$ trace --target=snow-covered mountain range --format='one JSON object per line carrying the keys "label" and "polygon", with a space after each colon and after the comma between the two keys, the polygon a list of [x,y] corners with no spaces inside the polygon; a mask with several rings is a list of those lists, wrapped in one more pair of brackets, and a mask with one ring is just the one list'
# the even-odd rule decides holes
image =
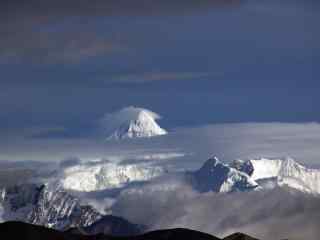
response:
{"label": "snow-covered mountain range", "polygon": [[320,169],[311,169],[304,166],[300,164],[291,158],[277,159],[270,159],[260,158],[262,159],[257,159],[246,161],[239,165],[251,165],[253,169],[251,176],[251,178],[264,188],[268,188],[278,186],[286,186],[303,192],[315,194],[320,194]]}
{"label": "snow-covered mountain range", "polygon": [[258,184],[246,173],[231,167],[219,161],[217,157],[213,157],[208,159],[200,169],[196,171],[186,173],[187,177],[187,180],[189,180],[195,189],[201,192],[206,192],[210,191],[219,192],[245,191],[253,190],[258,187]]}
{"label": "snow-covered mountain range", "polygon": [[143,226],[133,224],[123,218],[110,215],[102,215],[90,205],[82,205],[79,199],[71,195],[59,186],[40,185],[32,184],[25,184],[17,186],[9,187],[0,190],[0,205],[1,211],[0,222],[13,221],[19,221],[47,227],[59,230],[67,230],[74,233],[87,234],[96,234],[103,233],[109,235],[119,236],[134,235],[142,232]]}
{"label": "snow-covered mountain range", "polygon": [[268,159],[264,158],[258,159],[254,159],[245,161],[241,160],[236,160],[228,164],[221,163],[215,156],[206,161],[204,165],[199,170],[189,173],[188,174],[189,178],[196,189],[201,192],[211,191],[220,192],[245,191],[257,189],[268,189],[276,187],[288,187],[307,193],[316,194],[320,194],[320,169],[310,169],[300,164],[291,158],[277,159]]}
{"label": "snow-covered mountain range", "polygon": [[[140,231],[139,225],[132,225],[125,220],[109,216],[104,216],[91,206],[82,204],[81,200],[69,193],[67,189],[86,192],[102,190],[115,187],[124,187],[128,184],[135,181],[146,181],[168,173],[164,169],[152,164],[140,163],[125,165],[107,162],[65,168],[64,177],[61,181],[54,181],[43,185],[35,184],[27,184],[7,187],[0,189],[0,221],[16,220],[57,229],[79,228],[85,233],[120,233],[119,227],[122,226],[130,232]],[[280,159],[268,159],[236,160],[228,164],[221,162],[217,157],[212,157],[205,162],[200,169],[194,171],[180,172],[176,173],[195,190],[201,192],[221,192],[228,193],[238,191],[244,192],[268,189],[278,187],[286,187],[310,194],[320,194],[320,170],[307,168],[290,158]],[[162,183],[157,180],[155,187]],[[153,185],[148,184],[152,190]]]}
{"label": "snow-covered mountain range", "polygon": [[0,190],[0,206],[2,209],[1,221],[22,221],[38,225],[42,225],[48,227],[58,229],[66,229],[70,227],[85,227],[90,225],[98,220],[103,216],[90,206],[80,204],[80,200],[72,196],[58,187],[45,185],[29,184],[22,185],[4,188]]}
{"label": "snow-covered mountain range", "polygon": [[[277,159],[266,159],[266,158],[247,160],[235,160],[228,164],[222,162],[216,157],[212,157],[206,161],[200,169],[194,171],[180,172],[176,173],[183,176],[187,183],[200,192],[206,192],[210,191],[219,192],[248,191],[260,189],[267,189],[286,186],[303,192],[315,194],[320,194],[320,170],[316,169],[310,169],[298,163],[291,158]],[[63,177],[58,181],[65,189],[83,192],[88,192],[127,187],[134,182],[146,182],[168,173],[167,169],[152,162],[145,161],[125,164],[105,161],[98,161],[95,163],[81,164],[64,169]]]}
{"label": "snow-covered mountain range", "polygon": [[156,120],[162,118],[158,114],[146,109],[134,107],[127,107],[115,113],[106,115],[102,121],[103,125],[106,130],[108,137],[106,138],[110,140],[114,139],[116,140],[132,138],[139,138],[152,137],[162,135],[166,135],[167,131],[160,127],[156,121]]}
{"label": "snow-covered mountain range", "polygon": [[140,181],[145,181],[150,180],[161,175],[167,171],[162,167],[153,165],[147,162],[126,164],[104,161],[100,161],[100,162],[88,164],[80,164],[76,166],[70,167],[64,170],[63,177],[59,181],[65,189],[88,192],[108,189],[115,188],[120,188],[125,186],[130,183]]}

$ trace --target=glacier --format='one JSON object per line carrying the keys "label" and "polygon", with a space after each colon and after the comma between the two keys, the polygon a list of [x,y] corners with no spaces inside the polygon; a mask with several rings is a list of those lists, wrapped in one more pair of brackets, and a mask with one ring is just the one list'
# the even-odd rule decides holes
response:
{"label": "glacier", "polygon": [[320,170],[308,168],[300,164],[292,158],[288,157],[283,159],[267,159],[249,160],[252,164],[254,169],[252,177],[254,179],[257,181],[261,181],[266,179],[270,179],[274,181],[276,186],[286,186],[304,192],[314,194],[320,194]]}
{"label": "glacier", "polygon": [[320,169],[312,169],[302,165],[293,159],[294,158],[287,157],[283,158],[271,158],[273,159],[263,158],[254,159],[243,161],[245,160],[235,160],[230,164],[238,169],[243,168],[246,166],[252,169],[249,175],[255,181],[263,188],[286,187],[292,188],[306,193],[316,194],[320,194]]}
{"label": "glacier", "polygon": [[153,165],[152,162],[147,162],[127,164],[123,164],[114,162],[99,161],[95,164],[81,164],[65,169],[63,174],[64,176],[60,181],[63,188],[82,192],[87,192],[105,190],[105,189],[120,188],[125,186],[133,182],[147,181],[162,175],[167,171],[164,167],[158,166]]}

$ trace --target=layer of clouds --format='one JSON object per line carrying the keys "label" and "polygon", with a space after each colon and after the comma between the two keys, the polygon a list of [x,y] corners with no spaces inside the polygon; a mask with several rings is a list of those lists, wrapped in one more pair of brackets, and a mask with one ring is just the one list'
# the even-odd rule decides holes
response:
{"label": "layer of clouds", "polygon": [[37,175],[37,171],[30,169],[17,169],[13,168],[15,169],[1,169],[0,172],[0,188],[20,184],[25,183],[29,181],[32,181],[35,175]]}
{"label": "layer of clouds", "polygon": [[43,180],[48,178],[53,172],[56,168],[56,163],[43,163],[35,161],[21,161],[17,162],[13,161],[5,161],[1,160],[0,163],[0,188],[16,185],[23,184],[30,182],[43,182]]}
{"label": "layer of clouds", "polygon": [[71,158],[67,158],[61,161],[60,162],[59,166],[61,167],[59,168],[63,168],[62,169],[71,167],[79,165],[81,162],[81,160],[79,158],[75,157],[69,157]]}
{"label": "layer of clouds", "polygon": [[[19,62],[52,63],[78,63],[83,60],[95,57],[123,53],[135,40],[137,32],[128,33],[129,29],[121,29],[116,23],[121,21],[121,17],[146,17],[147,20],[154,16],[158,17],[170,15],[180,16],[204,13],[204,15],[214,9],[221,6],[235,7],[244,6],[246,14],[255,13],[266,15],[267,18],[287,14],[308,15],[311,10],[316,12],[319,8],[317,2],[313,0],[304,1],[300,0],[290,1],[267,1],[263,0],[255,1],[223,0],[152,0],[148,1],[140,0],[92,0],[70,0],[66,1],[60,0],[53,1],[47,0],[10,0],[0,2],[0,62]],[[152,39],[146,33],[139,33],[145,40]],[[126,39],[126,45],[119,39]],[[112,18],[120,17],[115,22]],[[152,75],[155,80],[159,77]],[[119,38],[120,31],[123,36]],[[307,31],[300,34],[305,35]],[[314,36],[319,35],[314,32]]]}
{"label": "layer of clouds", "polygon": [[[101,29],[97,31],[93,31],[96,27],[104,24],[103,18],[107,17],[128,16],[145,16],[175,14],[188,14],[201,10],[206,10],[219,5],[232,4],[236,2],[235,0],[229,0],[225,1],[217,0],[213,1],[205,0],[196,1],[192,0],[183,1],[155,0],[150,1],[138,0],[131,1],[127,0],[95,0],[91,1],[87,0],[71,0],[65,1],[59,0],[55,1],[43,0],[45,1],[34,0],[28,1],[14,0],[12,1],[1,1],[0,6],[0,42],[1,46],[0,51],[0,62],[11,63],[17,62],[52,63],[77,63],[88,58],[106,55],[110,55],[115,52],[121,52],[125,47],[119,43],[116,36],[118,34],[107,23],[107,29]],[[112,32],[111,39],[105,37],[105,33]]]}
{"label": "layer of clouds", "polygon": [[[148,161],[151,157],[154,160],[164,156],[163,163],[169,162],[170,165],[175,165],[182,168],[197,168],[210,156],[214,154],[224,161],[228,162],[238,158],[245,159],[249,158],[266,157],[270,158],[291,156],[299,162],[303,164],[312,165],[319,165],[320,124],[316,123],[244,123],[242,124],[217,124],[193,128],[185,128],[171,129],[169,135],[150,139],[139,139],[116,142],[109,142],[95,136],[90,136],[87,138],[50,138],[50,136],[45,138],[33,138],[27,137],[17,138],[13,136],[9,137],[6,135],[0,139],[0,161],[29,160],[37,160],[41,162],[56,162],[71,156],[76,156],[82,159],[107,159],[111,161],[136,160],[144,160]],[[173,161],[169,158],[176,156],[180,156]]]}
{"label": "layer of clouds", "polygon": [[[320,142],[319,134],[320,134],[320,123],[275,123],[252,123],[230,124],[220,124],[210,125],[202,127],[189,129],[177,129],[177,136],[179,136],[180,144],[186,149],[191,149],[196,152],[195,156],[199,155],[198,159],[193,161],[206,158],[201,153],[209,154],[214,154],[218,156],[223,160],[228,162],[237,159],[249,159],[262,157],[273,158],[291,156],[299,162],[309,165],[320,165],[320,160],[319,158],[320,152],[318,147]],[[175,142],[179,142],[177,138]]]}
{"label": "layer of clouds", "polygon": [[34,63],[60,63],[60,64],[64,63],[68,64],[79,63],[92,57],[107,55],[111,55],[114,53],[120,53],[126,49],[119,43],[98,33],[91,25],[86,25],[78,24],[69,26],[67,25],[64,29],[50,30],[50,28],[56,28],[53,26],[42,26],[30,27],[30,29],[18,29],[13,32],[6,32],[1,34],[0,41],[2,45],[0,52],[3,61],[11,63],[19,63],[24,61]]}
{"label": "layer of clouds", "polygon": [[169,81],[176,80],[198,80],[205,79],[213,75],[212,73],[202,72],[143,72],[145,73],[135,74],[134,73],[128,74],[120,74],[112,76],[110,80],[116,81],[122,83],[120,82],[140,83],[144,83],[148,81],[166,81],[171,80]]}
{"label": "layer of clouds", "polygon": [[[212,154],[218,155],[223,161],[230,161],[237,158],[291,156],[301,163],[309,165],[319,165],[320,123],[305,123],[301,124],[287,123],[247,123],[245,124],[221,124],[205,126],[196,128],[176,129],[167,136],[149,140],[142,139],[117,143],[101,142],[95,139],[31,139],[16,139],[7,146],[2,142],[0,151],[2,155],[1,168],[9,170],[15,166],[16,170],[19,163],[12,163],[2,160],[19,158],[40,160],[48,167],[41,171],[39,165],[33,164],[33,169],[39,170],[36,176],[48,175],[55,167],[62,169],[79,164],[80,158],[66,158],[68,156],[79,156],[84,165],[87,160],[98,158],[125,164],[136,161],[152,161],[160,165],[170,165],[173,170],[188,168],[197,168]],[[113,192],[108,195],[101,193],[83,196],[85,201],[92,203],[102,211],[122,216],[134,222],[148,225],[150,229],[174,227],[187,227],[222,236],[238,231],[244,232],[262,239],[279,239],[288,238],[293,240],[308,239],[315,239],[319,236],[320,202],[318,197],[280,189],[247,193],[223,194],[216,194],[212,193],[200,194],[194,191],[176,178],[166,178],[138,187],[134,187],[123,191],[118,198],[113,199],[120,192]],[[55,165],[56,158],[61,159],[65,158],[59,165]],[[24,170],[29,162],[21,162]],[[11,176],[17,176],[14,172]],[[6,176],[6,182],[10,179]],[[182,154],[187,152],[193,154]],[[49,164],[50,160],[54,162]]]}
{"label": "layer of clouds", "polygon": [[169,190],[153,190],[149,187],[145,188],[127,191],[123,192],[112,207],[113,213],[124,217],[134,222],[147,225],[151,229],[155,229],[181,227],[185,227],[210,233],[222,237],[238,231],[247,233],[253,236],[263,239],[290,239],[294,240],[311,239],[317,239],[320,233],[319,227],[320,206],[318,197],[285,190],[277,189],[269,191],[261,191],[246,193],[220,194],[209,193],[205,194],[201,194],[194,192],[186,186],[179,189]]}
{"label": "layer of clouds", "polygon": [[53,2],[48,0],[43,1],[35,0],[28,1],[14,0],[9,1],[2,1],[1,6],[2,12],[5,13],[2,17],[7,17],[14,12],[19,18],[19,15],[26,16],[39,20],[40,19],[53,17],[57,18],[61,17],[80,16],[99,16],[122,15],[147,15],[162,14],[179,13],[183,14],[189,11],[195,11],[198,9],[205,9],[223,4],[233,4],[239,2],[230,0],[224,1],[216,0],[212,1],[208,0],[176,0],[172,1],[168,0],[160,0],[162,1],[154,0],[149,1],[137,0],[132,1],[126,0],[110,0],[106,1],[102,0],[71,0],[67,1],[58,0]]}

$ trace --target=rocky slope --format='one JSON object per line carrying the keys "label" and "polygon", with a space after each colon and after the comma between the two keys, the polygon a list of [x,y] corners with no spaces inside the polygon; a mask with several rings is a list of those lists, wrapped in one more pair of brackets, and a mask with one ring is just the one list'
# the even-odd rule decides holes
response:
{"label": "rocky slope", "polygon": [[244,191],[268,189],[278,187],[288,187],[302,192],[314,194],[320,194],[320,169],[311,169],[304,166],[295,161],[291,158],[279,159],[269,159],[263,158],[244,161],[242,160],[236,160],[228,164],[223,163],[215,157],[212,157],[205,162],[202,167],[198,170],[186,173],[187,179],[197,191],[202,192],[207,192],[211,191],[216,192],[225,192]]}
{"label": "rocky slope", "polygon": [[247,174],[219,161],[217,157],[212,157],[206,161],[200,169],[196,171],[186,173],[187,179],[191,183],[194,188],[200,192],[206,192],[210,191],[217,192],[222,192],[245,191],[249,191],[257,188],[258,184]]}
{"label": "rocky slope", "polygon": [[27,184],[9,187],[1,189],[0,205],[2,208],[2,221],[22,221],[57,229],[66,229],[70,227],[77,226],[83,227],[88,226],[100,219],[103,216],[90,206],[81,205],[79,200],[61,189],[46,185]]}

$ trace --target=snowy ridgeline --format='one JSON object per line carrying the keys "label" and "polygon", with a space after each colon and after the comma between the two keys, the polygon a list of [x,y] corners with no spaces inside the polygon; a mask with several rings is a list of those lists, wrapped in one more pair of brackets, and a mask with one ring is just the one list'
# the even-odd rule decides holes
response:
{"label": "snowy ridgeline", "polygon": [[[266,158],[247,160],[248,161],[236,160],[229,164],[224,164],[214,157],[206,163],[213,162],[210,164],[215,166],[211,168],[212,175],[219,175],[222,171],[218,169],[225,169],[225,174],[224,174],[219,188],[214,189],[219,192],[228,192],[236,190],[239,191],[254,189],[268,189],[276,187],[288,187],[307,193],[320,194],[320,169],[309,169],[293,160],[292,158],[278,159],[266,159]],[[206,182],[206,178],[202,180]],[[212,183],[208,182],[206,183],[210,184]]]}
{"label": "snowy ridgeline", "polygon": [[88,192],[108,189],[115,188],[119,188],[123,187],[132,182],[148,181],[154,178],[162,175],[166,172],[164,168],[159,166],[155,166],[151,164],[146,163],[128,164],[120,164],[109,162],[102,162],[98,164],[73,166],[64,170],[64,177],[61,181],[63,188],[72,190]]}
{"label": "snowy ridgeline", "polygon": [[[93,207],[88,205],[82,205],[81,201],[65,190],[70,189],[80,191],[95,191],[103,189],[111,189],[117,187],[130,187],[129,184],[136,181],[143,182],[149,182],[158,177],[168,173],[161,167],[143,163],[125,165],[105,162],[89,166],[76,166],[66,169],[64,178],[58,181],[42,185],[28,184],[0,189],[0,221],[18,220],[58,229],[66,229],[72,227],[79,227],[92,231],[88,227],[100,221],[108,222],[108,229],[116,232],[119,221],[127,227],[129,231],[136,231],[138,228],[122,220],[104,216]],[[201,192],[212,192],[259,191],[276,187],[288,187],[305,193],[320,194],[320,170],[306,168],[292,159],[257,159],[245,161],[238,160],[226,165],[214,157],[207,160],[199,170],[176,173],[183,182],[192,186],[194,190]],[[156,188],[169,186],[173,188],[179,188],[179,184],[175,185],[166,181],[167,177],[161,178],[165,182],[157,181],[149,186]]]}
{"label": "snowy ridgeline", "polygon": [[288,187],[307,193],[316,194],[320,194],[320,169],[309,169],[290,158],[280,159],[269,159],[263,158],[244,161],[242,160],[236,160],[229,164],[224,164],[214,157],[208,160],[201,169],[191,174],[194,180],[196,188],[201,191],[209,191],[224,192],[257,190],[268,189],[278,187]]}
{"label": "snowy ridgeline", "polygon": [[25,184],[6,188],[1,190],[0,203],[1,212],[0,222],[13,221],[19,221],[61,230],[67,230],[73,228],[76,234],[80,232],[86,234],[97,234],[102,233],[110,235],[118,236],[135,235],[141,233],[143,226],[133,224],[122,218],[109,215],[103,215],[96,210],[91,206],[81,204],[80,200],[57,186],[53,187],[48,185]]}
{"label": "snowy ridgeline", "polygon": [[[320,194],[320,170],[314,169],[309,169],[301,165],[290,158],[282,159],[267,159],[263,158],[244,161],[242,160],[236,160],[229,164],[222,163],[215,156],[206,161],[200,169],[195,171],[172,173],[181,176],[185,179],[185,183],[193,186],[195,190],[202,192],[212,191],[217,192],[247,191],[261,189],[267,189],[286,186],[307,193]],[[146,182],[169,173],[166,168],[143,161],[142,163],[120,164],[108,162],[103,162],[92,165],[81,165],[68,168],[64,170],[64,176],[60,181],[61,185],[66,189],[89,192],[115,188],[125,187],[134,182]]]}
{"label": "snowy ridgeline", "polygon": [[79,226],[83,227],[88,226],[95,222],[101,218],[101,214],[91,207],[89,206],[84,206],[80,205],[80,201],[66,192],[59,188],[53,188],[53,186],[32,184],[25,184],[23,185],[8,187],[1,190],[0,203],[2,210],[2,215],[0,220],[5,221],[16,220],[58,229],[64,229],[73,226]]}

